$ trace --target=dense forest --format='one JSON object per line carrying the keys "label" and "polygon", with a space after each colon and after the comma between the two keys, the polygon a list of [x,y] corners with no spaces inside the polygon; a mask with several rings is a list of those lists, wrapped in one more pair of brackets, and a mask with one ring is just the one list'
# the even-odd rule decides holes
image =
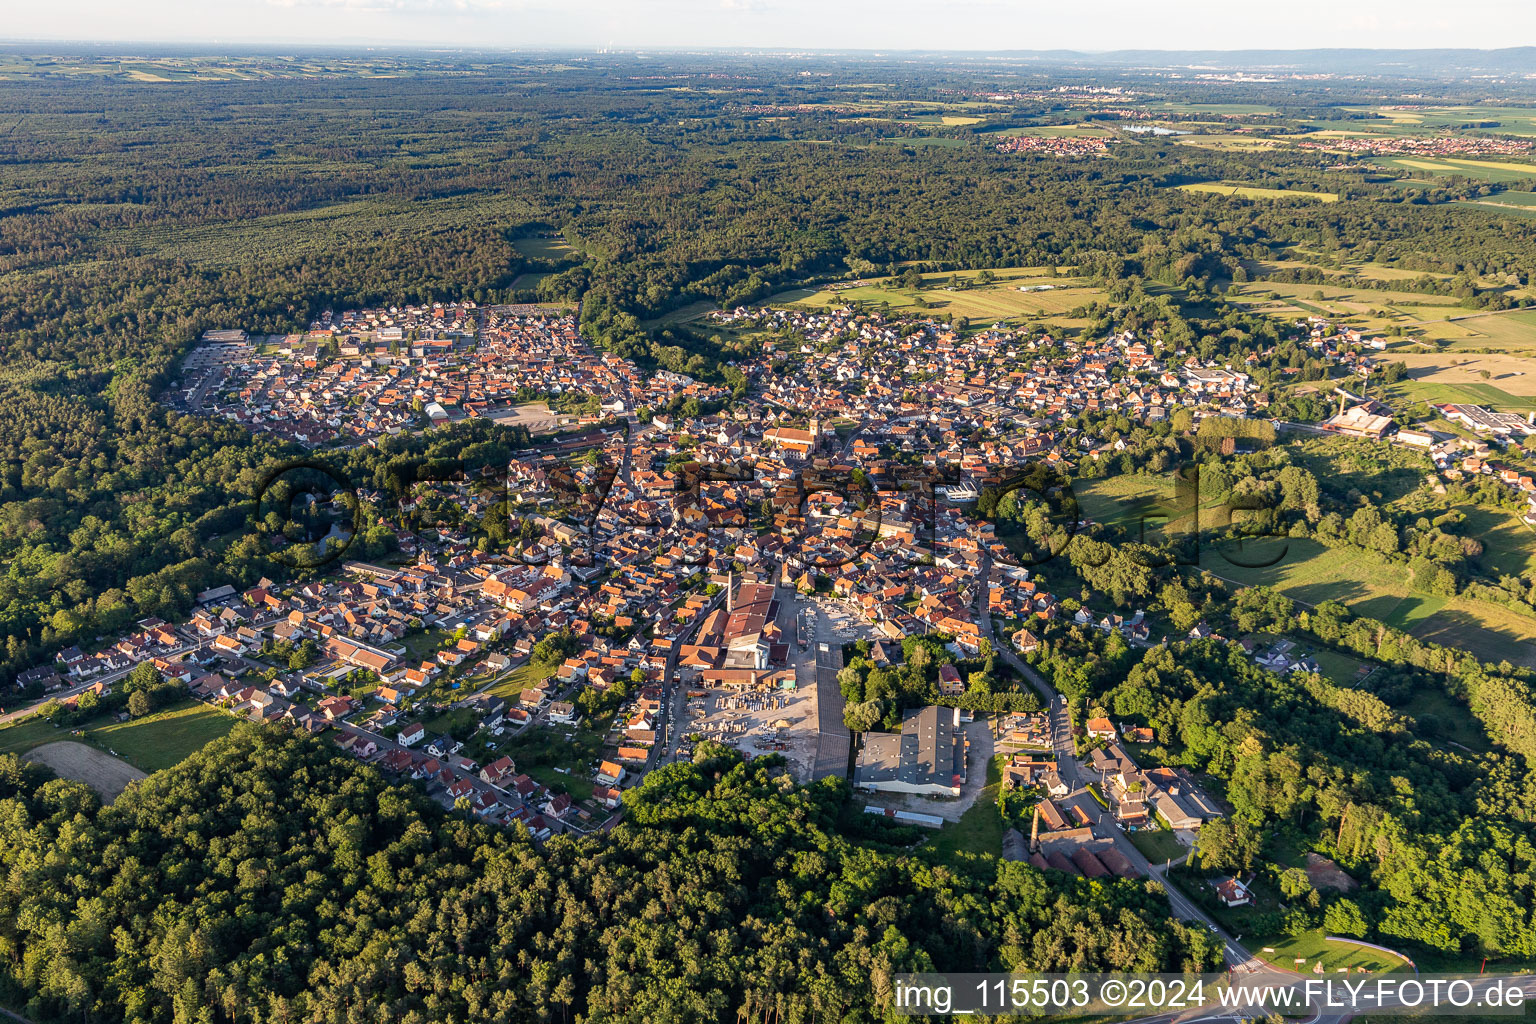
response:
{"label": "dense forest", "polygon": [[540,849],[525,836],[473,823],[314,740],[244,724],[173,770],[153,775],[104,808],[88,789],[9,756],[0,758],[0,997],[37,1020],[124,1022],[449,1021],[885,1020],[893,974],[929,970],[1198,970],[1220,965],[1219,947],[1204,929],[1166,920],[1166,901],[1156,883],[1070,879],[991,858],[960,865],[938,864],[892,845],[911,837],[849,809],[841,780],[796,788],[775,757],[744,764],[735,753],[706,743],[693,760],[654,772],[626,796],[627,821],[599,838],[559,837]]}

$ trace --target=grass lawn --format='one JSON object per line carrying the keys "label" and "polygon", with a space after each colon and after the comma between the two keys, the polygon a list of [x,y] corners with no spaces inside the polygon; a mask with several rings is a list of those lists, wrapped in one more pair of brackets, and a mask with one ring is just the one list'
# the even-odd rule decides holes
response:
{"label": "grass lawn", "polygon": [[415,663],[432,658],[444,645],[451,635],[448,631],[434,628],[403,637],[400,643],[407,651],[406,660]]}
{"label": "grass lawn", "polygon": [[1224,521],[1224,502],[1208,499],[1202,502],[1197,517],[1195,504],[1200,495],[1195,484],[1181,484],[1172,472],[1158,475],[1143,473],[1119,474],[1098,478],[1082,478],[1072,481],[1072,492],[1083,518],[1130,531],[1132,539],[1154,544],[1188,533],[1198,526],[1202,529]]}
{"label": "grass lawn", "polygon": [[565,792],[575,801],[579,803],[591,799],[594,787],[593,780],[578,772],[562,773],[547,765],[531,764],[525,769],[519,768],[532,778],[555,792]]}
{"label": "grass lawn", "polygon": [[1325,937],[1325,931],[1318,929],[1294,938],[1288,936],[1274,939],[1259,947],[1248,943],[1256,956],[1286,970],[1311,973],[1313,966],[1321,959],[1325,973],[1334,974],[1339,967],[1355,968],[1362,967],[1371,973],[1379,973],[1410,970],[1402,959],[1351,942],[1330,942]]}
{"label": "grass lawn", "polygon": [[1518,575],[1536,569],[1536,531],[1512,514],[1480,506],[1469,506],[1462,510],[1466,517],[1466,525],[1460,532],[1481,541],[1485,547],[1479,561],[1485,570],[1495,575],[1509,574]]}
{"label": "grass lawn", "polygon": [[490,688],[488,692],[511,702],[516,702],[522,690],[534,686],[555,674],[559,670],[559,665],[541,666],[530,661],[515,669],[498,683]]}
{"label": "grass lawn", "polygon": [[527,257],[551,260],[555,262],[578,259],[581,254],[562,238],[550,238],[529,237],[516,239],[512,243],[517,252]]}
{"label": "grass lawn", "polygon": [[593,788],[592,772],[602,753],[604,733],[593,727],[581,727],[567,733],[563,729],[546,725],[532,727],[500,743],[498,753],[512,757],[518,769],[556,792],[565,792],[578,801],[590,799]]}
{"label": "grass lawn", "polygon": [[428,736],[433,736],[446,733],[463,743],[473,736],[481,717],[470,708],[459,709],[451,708],[436,715],[422,720],[422,724]]}
{"label": "grass lawn", "polygon": [[1170,860],[1177,860],[1188,852],[1186,847],[1179,843],[1173,832],[1166,830],[1141,830],[1127,834],[1133,845],[1153,864],[1160,865]]}
{"label": "grass lawn", "polygon": [[43,744],[61,740],[74,739],[67,730],[55,727],[36,715],[19,722],[0,728],[0,754],[21,754]]}
{"label": "grass lawn", "polygon": [[146,772],[152,772],[173,766],[199,750],[210,741],[225,736],[238,721],[233,716],[199,702],[190,701],[140,719],[123,722],[108,721],[101,725],[87,728],[86,734],[95,744],[111,751],[124,760]]}
{"label": "grass lawn", "polygon": [[1369,663],[1355,657],[1320,645],[1305,636],[1288,636],[1267,632],[1251,633],[1251,637],[1262,649],[1287,638],[1296,645],[1291,653],[1295,656],[1310,655],[1318,662],[1322,675],[1342,685],[1355,685],[1363,678],[1362,669]]}
{"label": "grass lawn", "polygon": [[988,762],[986,784],[971,807],[965,811],[958,822],[947,823],[924,844],[925,848],[933,852],[938,863],[951,865],[969,855],[988,855],[995,858],[1001,855],[1004,826],[997,802],[1001,781],[1001,766],[1006,755],[996,755]]}
{"label": "grass lawn", "polygon": [[1136,473],[1072,480],[1072,492],[1078,502],[1083,517],[1108,525],[1123,525],[1134,522],[1145,506],[1171,502],[1175,495],[1173,476]]}
{"label": "grass lawn", "polygon": [[1312,648],[1312,654],[1322,670],[1322,674],[1340,685],[1353,685],[1361,678],[1360,671],[1365,663],[1348,655],[1328,649]]}
{"label": "grass lawn", "polygon": [[643,321],[642,325],[648,329],[660,327],[666,327],[700,318],[709,312],[719,308],[718,304],[709,300],[700,300],[685,305],[654,319]]}
{"label": "grass lawn", "polygon": [[44,744],[64,740],[83,742],[112,753],[135,767],[150,773],[173,766],[200,749],[207,743],[228,733],[236,723],[236,718],[200,702],[188,700],[140,719],[118,722],[105,715],[79,727],[83,735],[74,736],[69,729],[57,728],[35,716],[16,724],[0,728],[0,753],[20,754]]}
{"label": "grass lawn", "polygon": [[[1310,606],[1332,599],[1346,604],[1354,614],[1376,619],[1438,644],[1467,650],[1485,661],[1536,665],[1536,617],[1504,606],[1462,597],[1447,598],[1413,591],[1408,584],[1406,568],[1353,551],[1333,550],[1305,538],[1253,542],[1240,551],[1223,551],[1213,544],[1201,550],[1201,568],[1223,579],[1244,586],[1270,586]],[[1278,557],[1270,566],[1234,565],[1235,561],[1256,563]]]}
{"label": "grass lawn", "polygon": [[[1314,605],[1326,600],[1339,600],[1349,605],[1386,596],[1400,599],[1406,596],[1405,569],[1368,559],[1353,552],[1335,551],[1309,539],[1265,539],[1245,544],[1242,551],[1212,544],[1201,550],[1201,567],[1224,579],[1246,586],[1272,586],[1298,601]],[[1273,565],[1262,566],[1255,564],[1277,558]]]}
{"label": "grass lawn", "polygon": [[1420,732],[1432,732],[1433,736],[1443,737],[1475,752],[1484,752],[1491,749],[1490,741],[1480,722],[1474,717],[1467,705],[1439,689],[1431,686],[1421,686],[1409,701],[1399,709],[1429,727]]}

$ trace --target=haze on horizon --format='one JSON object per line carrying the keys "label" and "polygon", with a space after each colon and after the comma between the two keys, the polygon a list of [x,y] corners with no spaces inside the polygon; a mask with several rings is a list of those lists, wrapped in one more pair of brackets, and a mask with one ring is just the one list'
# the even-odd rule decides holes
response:
{"label": "haze on horizon", "polygon": [[8,12],[3,36],[20,41],[198,43],[232,47],[268,45],[371,45],[484,48],[728,48],[944,50],[985,51],[1067,49],[1093,52],[1121,49],[1498,48],[1536,44],[1536,5],[1523,0],[1483,0],[1469,7],[1425,0],[1369,0],[1351,5],[1314,0],[1244,6],[1210,0],[1186,0],[1173,8],[1139,0],[1106,0],[1090,5],[1054,5],[1013,0],[712,0],[221,0],[217,3],[155,0],[126,5],[112,0],[55,0],[17,5]]}

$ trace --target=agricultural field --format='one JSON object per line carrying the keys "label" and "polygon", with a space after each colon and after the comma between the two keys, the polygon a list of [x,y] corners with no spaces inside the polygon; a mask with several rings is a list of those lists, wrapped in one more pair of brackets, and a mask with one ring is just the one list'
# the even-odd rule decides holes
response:
{"label": "agricultural field", "polygon": [[980,133],[984,136],[1009,137],[1030,136],[1046,138],[1111,138],[1117,134],[1112,130],[1101,126],[1082,123],[1077,124],[1059,125],[1017,126],[986,130]]}
{"label": "agricultural field", "polygon": [[[1415,282],[1426,279],[1448,282],[1454,276],[1444,271],[1429,271],[1358,258],[1342,258],[1294,246],[1284,255],[1247,262],[1248,270],[1261,278],[1280,270],[1313,267],[1337,282],[1323,286],[1378,292],[1392,292],[1392,306],[1403,307],[1417,303],[1455,308],[1449,315],[1470,319],[1489,315],[1488,312],[1467,310],[1453,297],[1394,288],[1394,282]],[[1506,277],[1479,274],[1474,279],[1479,288],[1501,288],[1514,300],[1527,297],[1536,298],[1536,290],[1530,286],[1514,284]],[[1505,193],[1517,195],[1528,193]]]}
{"label": "agricultural field", "polygon": [[1173,113],[1203,113],[1221,116],[1226,115],[1272,114],[1277,112],[1273,106],[1262,104],[1232,103],[1189,101],[1159,101],[1146,104],[1148,111],[1163,111]]}
{"label": "agricultural field", "polygon": [[1247,135],[1203,134],[1192,134],[1172,139],[1177,145],[1222,151],[1258,151],[1271,150],[1283,145],[1278,140]]}
{"label": "agricultural field", "polygon": [[1530,208],[1536,208],[1536,192],[1528,191],[1506,190],[1476,201],[1482,204],[1505,207]]}
{"label": "agricultural field", "polygon": [[1413,401],[1441,403],[1474,404],[1490,406],[1498,410],[1521,413],[1536,409],[1536,393],[1527,379],[1518,379],[1520,387],[1530,393],[1519,395],[1488,383],[1455,384],[1447,382],[1410,379],[1387,385],[1385,391],[1388,401]]}
{"label": "agricultural field", "polygon": [[1372,157],[1372,161],[1387,167],[1422,173],[1430,172],[1436,175],[1457,176],[1493,183],[1513,182],[1536,178],[1536,164],[1515,163],[1504,160],[1489,160],[1442,157],[1419,157],[1382,156]]}
{"label": "agricultural field", "polygon": [[1413,349],[1393,350],[1390,358],[1406,365],[1410,381],[1426,384],[1449,387],[1490,387],[1509,396],[1526,397],[1536,395],[1536,350],[1528,357],[1499,354],[1477,354],[1429,353]]}
{"label": "agricultural field", "polygon": [[1352,122],[1357,126],[1350,130],[1337,129],[1338,122],[1316,122],[1313,127],[1320,129],[1312,134],[1319,136],[1383,136],[1424,135],[1427,129],[1452,128],[1474,121],[1498,121],[1500,126],[1495,132],[1501,135],[1536,135],[1536,107],[1481,105],[1474,106],[1427,106],[1404,110],[1396,106],[1349,106],[1341,109],[1351,114],[1369,115],[1373,120]]}
{"label": "agricultural field", "polygon": [[1447,326],[1453,327],[1464,336],[1453,340],[1447,347],[1452,350],[1463,349],[1482,349],[1536,354],[1536,311],[1518,310],[1460,317]]}
{"label": "agricultural field", "polygon": [[208,57],[192,56],[149,57],[145,56],[56,56],[16,53],[7,55],[0,65],[0,80],[25,80],[36,76],[117,79],[139,83],[221,83],[275,79],[343,76],[362,78],[391,77],[415,73],[409,61],[397,61],[387,57],[347,58],[333,56],[311,59],[280,55]]}
{"label": "agricultural field", "polygon": [[1457,200],[1454,205],[1466,206],[1498,211],[1506,215],[1521,217],[1536,217],[1536,205],[1530,205],[1522,203],[1510,203],[1502,201],[1492,199],[1480,200]]}
{"label": "agricultural field", "polygon": [[1311,312],[1320,310],[1326,315],[1337,317],[1367,316],[1371,311],[1392,307],[1422,307],[1436,319],[1444,319],[1469,313],[1455,298],[1392,289],[1373,285],[1371,281],[1358,279],[1348,284],[1326,283],[1322,284],[1275,282],[1264,280],[1234,285],[1228,298],[1234,300],[1257,298],[1274,302],[1269,293],[1277,294],[1278,300]]}
{"label": "agricultural field", "polygon": [[[1390,336],[1395,353],[1412,351],[1453,352],[1486,350],[1536,353],[1536,311],[1522,310],[1487,312],[1468,310],[1452,297],[1392,290],[1390,280],[1360,277],[1347,283],[1303,284],[1259,280],[1230,286],[1226,300],[1255,312],[1290,321],[1309,315],[1326,316],[1370,335],[1386,336],[1395,329],[1402,337]],[[1264,263],[1255,267],[1260,274],[1282,268],[1280,263]],[[1511,290],[1512,298],[1524,297],[1525,289]],[[1399,271],[1402,279],[1421,275]],[[1371,268],[1361,271],[1368,274],[1380,272]]]}
{"label": "agricultural field", "polygon": [[[804,289],[782,293],[769,299],[772,304],[819,308],[854,302],[884,306],[910,314],[927,310],[935,315],[946,314],[982,323],[1025,320],[1042,317],[1058,317],[1099,297],[1103,293],[1078,279],[1056,276],[1053,268],[1005,268],[991,271],[995,279],[989,284],[979,284],[960,290],[949,287],[953,277],[974,279],[981,271],[925,275],[921,287],[909,290],[892,278],[873,279],[859,287],[818,290],[807,294]],[[1019,291],[1019,287],[1041,287],[1039,291]]]}
{"label": "agricultural field", "polygon": [[1203,182],[1175,186],[1183,191],[1212,193],[1230,197],[1261,200],[1302,198],[1330,203],[1339,200],[1336,193],[1315,192],[1292,189],[1280,189],[1245,185],[1237,183],[1223,181],[1221,182]]}

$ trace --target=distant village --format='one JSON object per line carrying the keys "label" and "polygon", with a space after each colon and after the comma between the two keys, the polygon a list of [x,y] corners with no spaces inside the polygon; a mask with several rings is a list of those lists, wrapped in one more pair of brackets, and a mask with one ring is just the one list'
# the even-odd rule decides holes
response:
{"label": "distant village", "polygon": [[1440,157],[1499,155],[1522,156],[1531,153],[1533,143],[1526,139],[1471,135],[1436,134],[1431,136],[1361,137],[1330,138],[1325,141],[1302,141],[1298,144],[1304,148],[1319,149],[1369,155],[1392,155]]}
{"label": "distant village", "polygon": [[1020,134],[1008,137],[994,146],[999,153],[1021,153],[1070,158],[1102,155],[1108,151],[1108,140],[1101,136],[1041,136]]}

